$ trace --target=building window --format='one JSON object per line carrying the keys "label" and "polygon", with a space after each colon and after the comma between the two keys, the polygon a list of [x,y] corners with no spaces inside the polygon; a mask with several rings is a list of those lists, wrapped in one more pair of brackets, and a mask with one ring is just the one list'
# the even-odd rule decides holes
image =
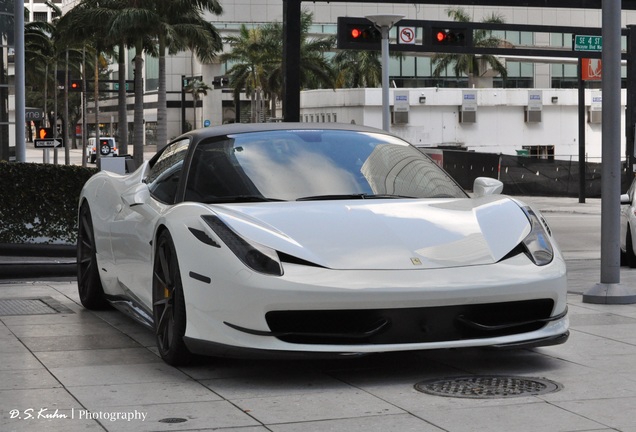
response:
{"label": "building window", "polygon": [[555,146],[551,145],[535,145],[533,146],[523,146],[522,148],[527,151],[527,156],[532,157],[539,159],[554,160],[554,152]]}
{"label": "building window", "polygon": [[47,22],[48,20],[48,16],[47,12],[34,12],[33,15],[33,21],[38,22]]}

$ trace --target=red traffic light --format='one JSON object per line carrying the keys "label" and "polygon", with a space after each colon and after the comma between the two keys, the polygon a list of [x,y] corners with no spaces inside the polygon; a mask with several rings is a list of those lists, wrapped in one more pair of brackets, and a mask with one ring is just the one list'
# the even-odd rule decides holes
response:
{"label": "red traffic light", "polygon": [[82,87],[81,84],[82,84],[81,80],[70,80],[69,87],[69,91],[82,91]]}
{"label": "red traffic light", "polygon": [[373,25],[369,20],[362,18],[358,18],[338,17],[337,38],[337,48],[342,49],[365,50],[381,50],[382,35],[380,30]]}
{"label": "red traffic light", "polygon": [[357,44],[378,43],[381,41],[381,33],[375,26],[371,25],[350,25],[348,35],[349,33],[349,41],[353,42]]}
{"label": "red traffic light", "polygon": [[467,46],[467,29],[453,29],[437,28],[433,28],[432,35],[432,44],[437,45],[463,46]]}

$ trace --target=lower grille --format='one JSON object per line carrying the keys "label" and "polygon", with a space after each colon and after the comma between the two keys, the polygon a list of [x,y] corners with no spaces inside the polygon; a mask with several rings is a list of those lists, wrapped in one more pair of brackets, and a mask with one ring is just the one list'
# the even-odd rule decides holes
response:
{"label": "lower grille", "polygon": [[279,339],[288,343],[352,345],[359,344],[400,344],[433,342],[496,337],[534,331],[543,327],[549,319],[555,304],[550,298],[524,301],[468,305],[416,308],[353,310],[316,310],[294,311],[273,311],[266,314],[266,319],[272,333]]}

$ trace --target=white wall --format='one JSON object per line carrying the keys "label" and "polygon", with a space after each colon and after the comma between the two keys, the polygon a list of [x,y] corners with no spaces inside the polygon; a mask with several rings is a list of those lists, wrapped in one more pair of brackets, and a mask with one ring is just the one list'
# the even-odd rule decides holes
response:
{"label": "white wall", "polygon": [[[477,122],[472,124],[459,123],[459,108],[462,102],[462,89],[421,88],[417,89],[398,89],[408,91],[410,107],[408,125],[392,125],[391,132],[419,146],[460,145],[474,151],[514,154],[524,146],[555,145],[555,155],[560,158],[578,157],[578,90],[542,89],[542,121],[538,123],[527,123],[524,115],[528,102],[528,89],[477,89]],[[313,114],[315,120],[322,121],[322,114],[328,114],[339,123],[354,123],[380,128],[382,124],[381,89],[314,90],[301,92],[301,121],[310,121]],[[591,91],[586,91],[586,153],[591,162],[601,157],[601,125],[588,123],[587,116],[591,101]],[[624,110],[626,93],[622,91],[622,105]],[[624,136],[621,143],[621,155],[625,151]],[[621,131],[624,131],[624,116],[621,120]],[[419,103],[420,97],[426,97],[425,103]],[[395,98],[391,89],[391,101]],[[553,104],[552,97],[559,99]]]}

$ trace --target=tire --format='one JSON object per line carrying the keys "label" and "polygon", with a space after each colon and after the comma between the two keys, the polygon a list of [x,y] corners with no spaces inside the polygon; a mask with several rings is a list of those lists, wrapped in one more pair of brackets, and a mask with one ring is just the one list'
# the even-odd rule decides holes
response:
{"label": "tire", "polygon": [[631,229],[629,226],[627,227],[626,242],[625,263],[631,268],[636,268],[636,254],[634,253],[633,242],[631,231]]}
{"label": "tire", "polygon": [[153,266],[153,281],[152,285],[153,299],[153,315],[155,326],[156,341],[160,356],[167,363],[173,366],[185,365],[191,361],[192,355],[184,343],[184,338],[186,327],[186,310],[182,284],[177,256],[171,234],[166,230],[161,233],[158,238]]}
{"label": "tire", "polygon": [[77,273],[78,291],[81,303],[85,308],[93,310],[99,310],[108,307],[108,303],[105,297],[99,274],[96,252],[95,239],[91,213],[88,204],[83,203],[80,209],[78,225],[77,262]]}
{"label": "tire", "polygon": [[100,154],[105,156],[110,154],[111,153],[111,149],[109,145],[107,144],[105,144],[100,147]]}

